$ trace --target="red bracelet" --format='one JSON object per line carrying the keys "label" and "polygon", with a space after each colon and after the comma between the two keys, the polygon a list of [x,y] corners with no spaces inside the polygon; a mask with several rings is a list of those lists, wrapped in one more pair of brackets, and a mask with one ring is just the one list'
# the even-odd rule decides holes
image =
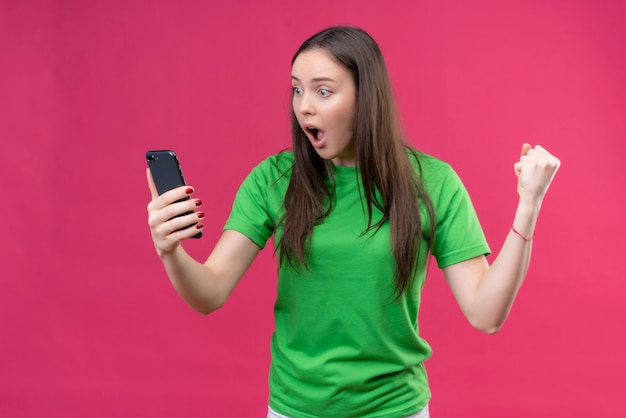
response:
{"label": "red bracelet", "polygon": [[534,236],[534,234],[529,238],[528,238],[523,235],[512,226],[511,229],[511,230],[525,241],[528,242],[532,240]]}

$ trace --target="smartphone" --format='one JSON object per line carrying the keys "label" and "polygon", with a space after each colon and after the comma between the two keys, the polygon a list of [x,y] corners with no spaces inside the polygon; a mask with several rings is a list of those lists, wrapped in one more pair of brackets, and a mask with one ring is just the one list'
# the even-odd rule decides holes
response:
{"label": "smartphone", "polygon": [[[172,189],[186,185],[180,163],[175,152],[171,150],[155,150],[146,152],[146,159],[154,181],[158,194],[160,195]],[[199,232],[191,238],[200,238],[202,235],[202,231],[197,231]],[[190,211],[177,216],[182,216],[193,213],[193,211]],[[191,199],[187,196],[179,201]],[[194,224],[186,228],[196,227]]]}

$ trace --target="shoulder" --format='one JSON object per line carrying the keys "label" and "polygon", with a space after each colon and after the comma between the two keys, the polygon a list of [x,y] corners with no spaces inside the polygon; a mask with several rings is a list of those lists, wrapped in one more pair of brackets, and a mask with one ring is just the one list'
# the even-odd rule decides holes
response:
{"label": "shoulder", "polygon": [[407,150],[409,160],[416,173],[425,184],[439,183],[446,180],[446,179],[458,177],[450,164],[434,156],[407,147]]}
{"label": "shoulder", "polygon": [[269,156],[257,164],[250,172],[249,176],[261,177],[270,180],[278,180],[285,177],[289,178],[294,162],[294,156],[292,151],[283,151]]}
{"label": "shoulder", "polygon": [[409,158],[413,167],[427,194],[436,207],[446,206],[450,201],[467,195],[466,189],[460,177],[450,164],[440,159],[424,153],[413,150],[409,150]]}
{"label": "shoulder", "polygon": [[263,189],[268,190],[277,188],[282,189],[286,188],[291,177],[291,171],[293,166],[294,158],[293,153],[288,151],[284,151],[269,156],[260,162],[249,171],[241,186],[242,189]]}
{"label": "shoulder", "polygon": [[290,172],[293,166],[295,158],[293,152],[289,151],[281,151],[266,158],[257,165],[255,169],[266,171],[274,172],[280,175],[284,175],[285,173]]}

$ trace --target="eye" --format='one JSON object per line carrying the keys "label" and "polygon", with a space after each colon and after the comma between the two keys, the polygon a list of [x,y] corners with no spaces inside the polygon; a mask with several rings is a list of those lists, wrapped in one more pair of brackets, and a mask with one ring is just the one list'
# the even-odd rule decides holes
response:
{"label": "eye", "polygon": [[323,88],[318,91],[318,94],[319,92],[320,96],[325,97],[329,96],[332,93],[327,89],[323,89]]}
{"label": "eye", "polygon": [[301,87],[292,87],[293,94],[296,95],[301,95],[303,91]]}

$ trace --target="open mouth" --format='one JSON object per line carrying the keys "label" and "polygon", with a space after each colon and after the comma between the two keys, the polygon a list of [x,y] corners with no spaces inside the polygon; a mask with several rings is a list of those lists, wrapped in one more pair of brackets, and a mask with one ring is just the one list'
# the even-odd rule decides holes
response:
{"label": "open mouth", "polygon": [[313,140],[318,141],[320,141],[323,134],[323,131],[322,131],[317,128],[309,126],[310,127],[305,127],[305,131],[311,136]]}
{"label": "open mouth", "polygon": [[307,127],[306,130],[315,138],[317,138],[318,132],[319,134],[319,129],[311,127]]}

